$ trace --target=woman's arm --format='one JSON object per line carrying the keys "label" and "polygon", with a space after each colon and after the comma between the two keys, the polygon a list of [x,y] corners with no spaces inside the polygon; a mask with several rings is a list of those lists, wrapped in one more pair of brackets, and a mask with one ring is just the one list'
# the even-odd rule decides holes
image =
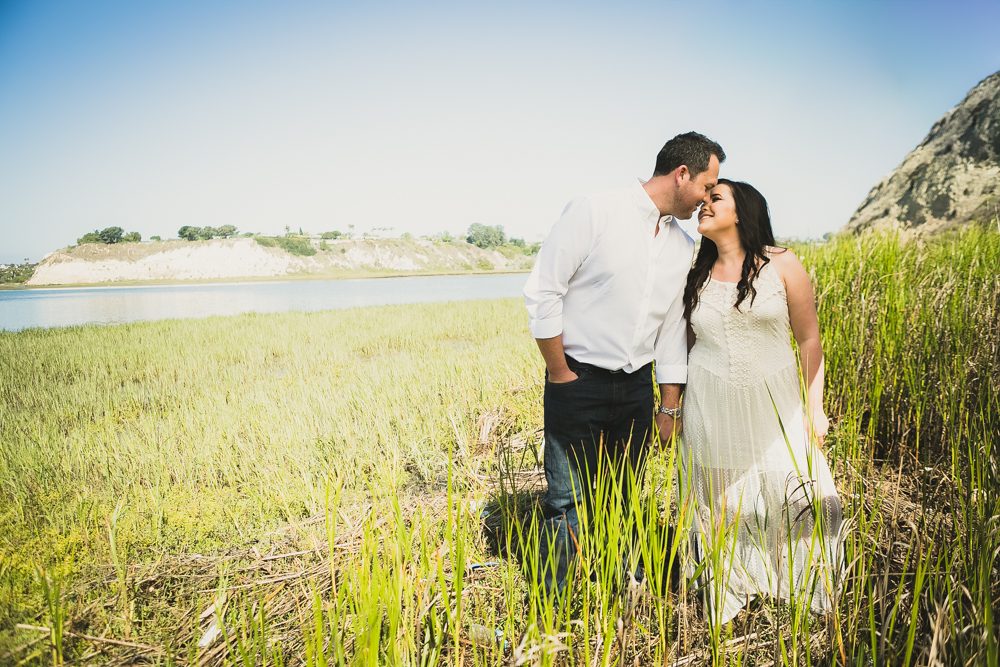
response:
{"label": "woman's arm", "polygon": [[808,274],[794,252],[786,251],[772,256],[785,285],[791,329],[799,349],[801,366],[806,384],[807,402],[806,406],[807,428],[812,430],[822,444],[829,427],[829,423],[823,407],[824,366],[814,291]]}

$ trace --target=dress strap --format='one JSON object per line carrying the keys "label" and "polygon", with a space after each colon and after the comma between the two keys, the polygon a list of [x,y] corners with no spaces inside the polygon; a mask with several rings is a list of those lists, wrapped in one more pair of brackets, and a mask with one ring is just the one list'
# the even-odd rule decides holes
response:
{"label": "dress strap", "polygon": [[758,281],[763,280],[769,281],[780,291],[784,292],[784,283],[780,273],[774,265],[773,267],[774,261],[773,257],[769,257],[770,261],[764,264],[761,267],[758,272]]}

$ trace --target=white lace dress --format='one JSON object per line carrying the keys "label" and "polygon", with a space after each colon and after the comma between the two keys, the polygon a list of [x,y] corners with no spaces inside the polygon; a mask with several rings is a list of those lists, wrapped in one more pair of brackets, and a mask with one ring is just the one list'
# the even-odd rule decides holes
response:
{"label": "white lace dress", "polygon": [[736,284],[709,279],[690,318],[697,340],[689,355],[688,380],[684,398],[682,498],[693,499],[692,552],[688,572],[704,591],[708,618],[715,623],[727,622],[756,594],[795,600],[819,613],[833,608],[842,565],[842,509],[828,465],[821,451],[809,442],[803,422],[802,385],[792,344],[784,284],[776,268],[765,264],[754,284],[758,292],[751,307],[749,297],[735,310]]}

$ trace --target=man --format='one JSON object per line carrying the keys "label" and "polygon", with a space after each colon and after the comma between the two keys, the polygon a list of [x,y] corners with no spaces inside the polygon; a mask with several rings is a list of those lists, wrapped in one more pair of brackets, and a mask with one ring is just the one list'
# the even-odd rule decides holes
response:
{"label": "man", "polygon": [[687,347],[682,295],[693,254],[693,241],[675,221],[690,218],[714,186],[725,154],[717,143],[700,134],[691,132],[674,137],[660,149],[651,179],[620,190],[571,200],[544,242],[524,291],[531,329],[545,362],[544,414],[547,535],[543,535],[538,572],[547,590],[561,595],[576,550],[573,545],[579,528],[578,502],[599,513],[602,507],[591,507],[598,468],[620,491],[627,508],[629,470],[637,478],[643,464],[654,415],[653,364],[662,402],[654,417],[662,442],[668,441],[675,429],[682,386],[686,381]]}

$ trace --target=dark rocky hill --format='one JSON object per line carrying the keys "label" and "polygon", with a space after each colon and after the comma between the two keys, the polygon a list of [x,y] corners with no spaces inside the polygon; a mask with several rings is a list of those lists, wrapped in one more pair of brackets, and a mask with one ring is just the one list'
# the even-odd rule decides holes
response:
{"label": "dark rocky hill", "polygon": [[982,81],[971,90],[963,101],[937,121],[921,144],[911,151],[897,168],[870,191],[847,225],[848,230],[857,231],[876,226],[893,226],[924,231],[935,231],[975,221],[986,222],[993,220],[1000,209],[1000,72],[996,72]]}

